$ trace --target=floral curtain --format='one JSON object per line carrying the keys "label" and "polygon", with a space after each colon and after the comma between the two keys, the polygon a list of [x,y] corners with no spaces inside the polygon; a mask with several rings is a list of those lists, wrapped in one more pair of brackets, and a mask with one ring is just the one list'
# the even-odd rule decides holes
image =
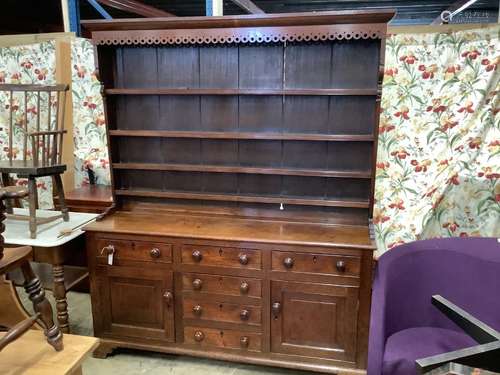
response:
{"label": "floral curtain", "polygon": [[110,178],[106,134],[106,128],[103,101],[101,93],[101,84],[97,77],[95,65],[94,47],[88,39],[76,38],[72,43],[72,85],[75,153],[75,183],[77,187],[89,183],[87,170],[90,169],[94,172],[97,184],[110,185]]}
{"label": "floral curtain", "polygon": [[399,244],[419,239],[444,236],[500,236],[500,111],[499,94],[500,62],[499,25],[488,28],[451,33],[394,35],[387,39],[376,170],[375,204],[373,218],[379,254]]}
{"label": "floral curtain", "polygon": [[[55,84],[55,61],[56,57],[54,40],[42,43],[4,48],[0,48],[0,83],[27,84]],[[10,93],[0,92],[0,146],[0,159],[5,160],[11,152],[14,159],[22,158],[22,134],[18,131],[13,133],[15,147],[11,151],[8,146],[8,121],[10,109]],[[52,183],[50,177],[46,177],[37,179],[39,206],[43,208],[52,207]],[[24,118],[24,99],[15,97],[13,101],[14,120],[14,127],[22,125]],[[37,110],[34,98],[30,99],[28,107],[28,121]],[[28,184],[26,179],[20,179],[15,182],[20,185]],[[41,108],[47,108],[46,104],[42,103]],[[46,96],[42,96],[40,100],[46,100]],[[42,117],[47,115],[41,112]]]}
{"label": "floral curtain", "polygon": [[[93,45],[88,40],[81,38],[74,38],[71,42],[72,87],[74,140],[75,148],[75,183],[77,187],[88,182],[88,168],[92,169],[95,174],[97,184],[110,184],[110,180],[107,149],[103,103],[100,91],[100,84],[96,76]],[[45,84],[55,84],[56,54],[56,41],[45,42],[29,45],[0,48],[0,83]],[[22,140],[20,132],[14,133],[15,145],[14,149],[9,151],[8,144],[7,122],[9,111],[9,94],[0,93],[0,122],[2,129],[0,133],[0,159],[6,160],[10,151],[16,159],[22,156]],[[51,178],[41,178],[37,180],[40,208],[49,208],[53,207]],[[16,124],[20,124],[24,117],[24,104],[15,101]],[[37,110],[32,102],[28,107],[28,112]],[[15,182],[20,185],[26,184],[26,179],[20,179]]]}

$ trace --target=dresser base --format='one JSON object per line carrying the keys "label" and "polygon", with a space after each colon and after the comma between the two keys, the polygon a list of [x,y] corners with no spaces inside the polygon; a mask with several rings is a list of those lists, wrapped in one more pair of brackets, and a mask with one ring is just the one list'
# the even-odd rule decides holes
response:
{"label": "dresser base", "polygon": [[225,351],[207,350],[199,350],[191,348],[187,348],[177,344],[155,345],[136,342],[100,338],[100,343],[93,353],[94,358],[104,359],[113,352],[116,348],[125,348],[157,352],[168,354],[183,355],[225,361],[284,368],[295,370],[311,371],[321,373],[341,375],[366,375],[366,371],[360,369],[344,367],[333,364],[335,361],[326,361],[323,359],[315,359],[293,356],[280,355],[272,353],[260,354],[256,353],[241,355]]}

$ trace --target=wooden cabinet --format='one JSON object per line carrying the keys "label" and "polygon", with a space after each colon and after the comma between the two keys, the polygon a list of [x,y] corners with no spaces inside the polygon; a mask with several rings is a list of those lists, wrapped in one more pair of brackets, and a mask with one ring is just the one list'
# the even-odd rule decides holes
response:
{"label": "wooden cabinet", "polygon": [[92,292],[93,302],[97,308],[93,308],[94,318],[99,333],[116,337],[150,339],[172,342],[174,338],[174,309],[173,276],[171,271],[158,270],[154,271],[137,268],[113,266],[97,266]]}
{"label": "wooden cabinet", "polygon": [[[359,235],[367,229],[336,226],[332,227],[300,224],[287,224],[264,221],[257,223],[244,219],[219,219],[217,226],[212,219],[198,218],[200,227],[209,223],[214,237],[221,237],[229,220],[240,241],[188,238],[179,235],[184,225],[194,218],[183,214],[158,214],[153,218],[123,211],[87,228],[88,258],[91,276],[91,292],[95,334],[102,339],[104,348],[127,347],[198,355],[207,357],[314,370],[319,368],[335,373],[340,367],[355,369],[354,374],[366,364],[367,329],[372,259],[372,246]],[[338,246],[325,243],[320,246],[309,242],[328,228],[338,240],[350,239],[356,247]],[[283,233],[272,242],[250,242],[254,233],[271,229]],[[162,222],[164,234],[152,236],[138,229],[133,235],[129,229],[153,226],[155,222]],[[113,244],[116,254],[124,255],[111,265],[105,263],[102,251]],[[166,261],[161,262],[143,255],[152,246],[161,249]],[[246,270],[237,257],[242,253],[250,254],[254,267]],[[199,249],[206,256],[193,264],[191,253]],[[287,257],[293,259],[293,267],[282,266]],[[339,261],[346,262],[342,273],[336,268]],[[126,234],[114,231],[119,226]]]}
{"label": "wooden cabinet", "polygon": [[386,25],[394,12],[356,12],[268,15],[83,21],[82,25],[97,47],[100,78],[103,86],[115,210],[102,221],[86,226],[95,334],[101,338],[100,357],[117,346],[340,374],[361,375],[366,366],[373,244],[369,236],[368,224],[372,210],[378,121]]}
{"label": "wooden cabinet", "polygon": [[337,359],[354,363],[356,350],[356,331],[358,296],[358,288],[323,284],[272,281],[271,304],[271,350],[278,353],[302,355],[323,358]]}

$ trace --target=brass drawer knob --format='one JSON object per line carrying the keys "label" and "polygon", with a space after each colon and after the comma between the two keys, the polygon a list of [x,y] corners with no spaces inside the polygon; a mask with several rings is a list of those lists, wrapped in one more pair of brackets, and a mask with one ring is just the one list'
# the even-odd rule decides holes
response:
{"label": "brass drawer knob", "polygon": [[239,253],[239,260],[240,264],[245,265],[247,265],[249,262],[249,256],[246,254],[241,253],[240,255]]}
{"label": "brass drawer knob", "polygon": [[290,269],[292,268],[294,264],[294,260],[290,257],[288,257],[283,260],[283,265],[284,263],[285,268]]}
{"label": "brass drawer knob", "polygon": [[202,312],[202,307],[199,305],[195,305],[192,310],[194,315],[199,316],[201,316]]}
{"label": "brass drawer knob", "polygon": [[250,315],[250,311],[246,309],[243,309],[240,313],[240,319],[244,321],[247,321],[249,319]]}
{"label": "brass drawer knob", "polygon": [[198,291],[202,289],[202,284],[203,284],[202,280],[197,278],[198,279],[193,280],[192,285],[193,289]]}
{"label": "brass drawer knob", "polygon": [[240,339],[240,344],[242,348],[248,348],[249,344],[249,337],[247,336],[242,336]]}
{"label": "brass drawer knob", "polygon": [[193,260],[197,262],[200,262],[201,261],[203,257],[202,253],[198,250],[194,250],[196,251],[193,251],[192,256]]}
{"label": "brass drawer knob", "polygon": [[196,342],[200,342],[203,341],[204,337],[204,333],[201,331],[196,331],[194,335],[194,338]]}
{"label": "brass drawer knob", "polygon": [[337,261],[336,264],[336,268],[339,272],[344,273],[346,270],[346,265],[345,261]]}
{"label": "brass drawer knob", "polygon": [[241,282],[240,287],[240,292],[243,294],[247,294],[249,290],[250,286],[249,285],[246,281],[242,281],[244,282]]}
{"label": "brass drawer knob", "polygon": [[160,249],[156,248],[154,248],[150,250],[150,256],[155,259],[159,258],[161,254],[161,253]]}

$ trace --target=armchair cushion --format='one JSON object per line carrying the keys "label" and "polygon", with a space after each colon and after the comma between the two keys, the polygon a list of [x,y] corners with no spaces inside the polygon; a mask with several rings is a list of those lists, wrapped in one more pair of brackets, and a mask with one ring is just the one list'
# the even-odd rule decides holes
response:
{"label": "armchair cushion", "polygon": [[385,345],[385,350],[382,367],[382,375],[395,374],[401,374],[408,375],[417,374],[415,361],[421,358],[473,346],[478,344],[474,340],[464,333],[449,329],[434,327],[413,327],[395,333],[388,338]]}

